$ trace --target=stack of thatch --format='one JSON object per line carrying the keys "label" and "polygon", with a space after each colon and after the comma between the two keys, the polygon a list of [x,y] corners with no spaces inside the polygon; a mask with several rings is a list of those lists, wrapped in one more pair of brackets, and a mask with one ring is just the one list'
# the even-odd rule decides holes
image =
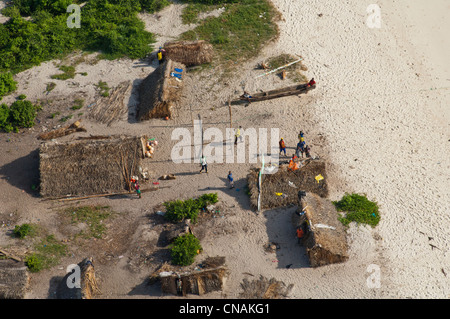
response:
{"label": "stack of thatch", "polygon": [[24,299],[26,291],[29,281],[29,277],[27,267],[23,262],[19,262],[11,259],[0,259],[0,299]]}
{"label": "stack of thatch", "polygon": [[279,281],[274,278],[268,279],[261,275],[258,280],[249,281],[248,279],[244,278],[241,284],[243,291],[240,295],[240,298],[245,299],[282,299],[286,298],[292,289],[294,284],[287,285],[283,282]]}
{"label": "stack of thatch", "polygon": [[97,281],[92,257],[85,259],[77,265],[80,271],[80,275],[79,282],[80,286],[74,287],[69,288],[67,284],[68,280],[74,279],[74,273],[69,272],[60,282],[57,291],[57,299],[91,299],[95,296],[101,294]]}
{"label": "stack of thatch", "polygon": [[[348,247],[345,228],[338,219],[338,213],[331,201],[320,197],[315,194],[307,193],[306,197],[302,198],[300,211],[305,211],[306,221],[308,225],[303,242],[312,267],[316,267],[336,263],[344,262],[349,259],[348,252]],[[297,226],[302,218],[296,214]]]}
{"label": "stack of thatch", "polygon": [[83,196],[97,194],[106,194],[130,190],[130,180],[133,175],[138,176],[141,160],[144,156],[143,153],[146,137],[114,137],[114,138],[94,140],[83,140],[65,143],[43,143],[40,148],[40,188],[42,197],[75,196]]}
{"label": "stack of thatch", "polygon": [[192,66],[199,65],[212,62],[214,51],[212,45],[203,40],[196,41],[186,41],[168,42],[164,44],[164,48],[166,51],[166,57],[171,60],[179,62],[187,66]]}
{"label": "stack of thatch", "polygon": [[[301,168],[294,171],[288,168],[288,165],[280,165],[277,172],[272,174],[262,174],[261,199],[261,209],[270,209],[287,206],[292,204],[295,205],[299,204],[298,199],[298,192],[303,191],[312,192],[324,197],[328,196],[326,168],[325,162],[320,160],[308,160]],[[259,195],[258,179],[259,169],[256,168],[251,170],[247,177],[251,203],[255,209],[258,205],[258,193]],[[315,177],[320,174],[325,178],[318,183]]]}
{"label": "stack of thatch", "polygon": [[184,77],[186,71],[184,65],[168,59],[146,78],[142,82],[139,87],[139,102],[136,116],[139,121],[148,120],[152,118],[172,118],[174,108],[181,98],[183,87],[183,80],[170,75],[172,72],[176,72],[175,67],[183,70],[180,74]]}

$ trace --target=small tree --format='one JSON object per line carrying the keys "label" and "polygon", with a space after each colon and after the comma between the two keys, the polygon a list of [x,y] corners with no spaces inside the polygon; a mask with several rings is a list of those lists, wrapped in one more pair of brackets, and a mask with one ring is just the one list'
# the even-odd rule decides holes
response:
{"label": "small tree", "polygon": [[182,236],[176,238],[171,246],[172,263],[176,265],[186,266],[190,265],[195,262],[195,257],[202,249],[200,242],[193,234],[189,233]]}

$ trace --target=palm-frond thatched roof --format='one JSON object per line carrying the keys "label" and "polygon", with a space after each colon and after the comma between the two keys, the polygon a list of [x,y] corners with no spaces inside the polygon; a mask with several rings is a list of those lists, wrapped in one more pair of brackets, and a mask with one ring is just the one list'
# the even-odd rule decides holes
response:
{"label": "palm-frond thatched roof", "polygon": [[133,175],[138,175],[141,160],[144,156],[144,144],[147,137],[112,136],[108,138],[95,140],[78,140],[73,142],[63,143],[52,142],[42,144],[40,148],[40,192],[43,197],[76,196],[113,193],[123,191],[129,188],[128,182]]}

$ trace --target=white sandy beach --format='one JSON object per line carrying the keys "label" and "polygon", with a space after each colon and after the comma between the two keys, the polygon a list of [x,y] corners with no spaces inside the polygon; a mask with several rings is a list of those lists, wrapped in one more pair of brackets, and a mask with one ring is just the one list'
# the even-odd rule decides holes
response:
{"label": "white sandy beach", "polygon": [[[301,55],[308,69],[307,76],[316,78],[317,88],[305,97],[289,97],[236,110],[234,115],[244,127],[278,127],[290,145],[294,144],[299,130],[303,130],[313,146],[312,152],[330,162],[328,171],[331,200],[337,200],[346,192],[364,193],[380,205],[381,223],[375,228],[352,225],[349,230],[350,258],[348,262],[314,269],[307,266],[305,257],[296,243],[295,232],[289,232],[291,210],[277,210],[256,215],[244,201],[246,196],[242,191],[237,196],[225,189],[223,180],[229,169],[233,170],[238,186],[242,186],[250,165],[211,165],[210,175],[180,176],[177,187],[156,195],[159,201],[198,195],[210,189],[217,190],[231,215],[220,222],[226,231],[219,235],[207,237],[202,244],[205,254],[211,256],[225,256],[231,273],[223,293],[209,295],[205,298],[237,298],[244,273],[278,279],[294,285],[289,298],[450,298],[450,65],[448,58],[450,51],[449,22],[450,4],[445,0],[427,2],[402,0],[379,0],[382,21],[381,28],[369,28],[366,23],[368,3],[357,0],[340,1],[310,0],[272,0],[282,16],[279,39],[265,48],[259,57],[245,63],[238,78],[233,78],[224,89],[213,82],[206,88],[200,83],[190,83],[192,95],[186,98],[193,110],[202,110],[205,121],[212,123],[221,118],[227,127],[228,110],[209,111],[211,107],[240,91],[242,80],[250,92],[282,85],[282,81],[277,77],[256,78],[255,64],[269,57],[285,53]],[[101,61],[94,65],[80,63],[76,72],[88,72],[88,77],[79,76],[58,85],[49,97],[74,94],[83,94],[88,105],[96,92],[92,85],[103,79],[112,87],[125,80],[138,82],[150,73],[156,65],[142,65],[137,61],[124,59],[117,61]],[[17,194],[17,189],[2,178],[0,183],[2,207],[0,213],[21,209],[21,222],[40,220],[52,225],[51,206],[39,202],[27,193]],[[168,160],[172,144],[166,122],[159,120],[148,123],[119,122],[107,128],[83,119],[89,134],[107,134],[126,129],[129,134],[145,134],[150,128],[163,141],[158,159]],[[145,298],[150,296],[127,294],[149,274],[132,277],[125,269],[126,257],[103,273],[104,298]],[[141,15],[150,31],[158,33],[158,45],[193,27],[179,25],[180,5],[172,5],[158,15]],[[18,94],[25,93],[30,100],[42,98],[49,76],[58,72],[52,61],[16,75]],[[33,280],[33,289],[28,298],[46,298],[49,293],[49,280],[56,274],[45,272]],[[142,198],[144,208],[113,200],[91,201],[129,209],[134,216],[141,216],[146,209],[155,203],[154,198]],[[378,289],[367,286],[368,268],[372,264],[380,266],[381,285]],[[199,165],[188,164],[167,170],[167,164],[161,163],[156,165],[161,174],[195,171]],[[0,164],[5,165],[14,160],[14,156],[26,156],[25,149],[0,155]],[[282,244],[277,254],[268,254],[261,249],[270,240]],[[170,125],[190,123],[190,113],[186,111]],[[170,30],[161,27],[163,21],[179,21]],[[11,244],[12,240],[0,234],[0,244]],[[114,283],[105,280],[115,270]],[[2,102],[12,102],[15,96],[6,96]],[[25,137],[10,135],[17,143]],[[135,103],[132,95],[127,105],[133,107]],[[34,148],[40,143],[35,140],[30,148]],[[207,104],[199,96],[208,97]]]}

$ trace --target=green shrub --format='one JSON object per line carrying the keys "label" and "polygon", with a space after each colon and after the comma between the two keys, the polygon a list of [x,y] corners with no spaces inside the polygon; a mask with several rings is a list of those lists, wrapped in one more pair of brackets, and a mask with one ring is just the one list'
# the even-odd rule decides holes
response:
{"label": "green shrub", "polygon": [[200,196],[197,200],[197,201],[199,204],[200,209],[212,204],[214,204],[218,202],[218,194],[216,193],[207,193],[209,194],[204,194]]}
{"label": "green shrub", "polygon": [[[81,28],[68,28],[66,22],[70,13],[65,12],[68,4],[73,2],[69,0],[48,0],[44,1],[23,0],[15,2],[1,12],[11,17],[8,23],[0,24],[0,70],[10,71],[16,73],[40,64],[41,62],[63,57],[76,50],[101,52],[103,58],[115,59],[126,56],[133,59],[142,58],[152,51],[151,45],[156,41],[154,35],[146,31],[144,22],[139,19],[137,15],[142,8],[138,0],[89,0],[82,9]],[[151,10],[160,8],[169,2],[163,0],[142,1],[143,6]],[[31,15],[32,19],[22,19],[21,14],[27,16]]]}
{"label": "green shrub", "polygon": [[42,258],[43,257],[35,253],[33,253],[25,258],[25,263],[28,268],[31,272],[37,272],[41,271],[44,267],[44,263]]}
{"label": "green shrub", "polygon": [[[1,97],[16,90],[16,88],[17,82],[13,80],[13,75],[9,72],[5,73],[0,73],[0,97]],[[1,47],[1,34],[0,36],[0,49]],[[0,28],[0,34],[2,30]]]}
{"label": "green shrub", "polygon": [[193,234],[189,233],[182,236],[177,237],[171,245],[171,251],[172,263],[176,265],[185,266],[191,265],[195,261],[195,257],[202,249],[200,242]]}
{"label": "green shrub", "polygon": [[4,104],[0,104],[0,129],[4,129],[5,131],[5,127],[8,125],[10,125],[9,120],[9,108],[6,104],[2,103]]}
{"label": "green shrub", "polygon": [[13,231],[14,236],[18,238],[22,239],[28,236],[34,236],[35,232],[35,228],[34,225],[28,224],[24,224],[20,225],[16,225]]}
{"label": "green shrub", "polygon": [[166,212],[165,217],[169,220],[173,222],[177,222],[186,219],[191,219],[194,224],[197,220],[198,214],[201,209],[211,204],[214,204],[218,202],[218,198],[217,193],[211,193],[209,194],[205,194],[196,199],[178,200],[165,202],[162,204],[166,207]]}
{"label": "green shrub", "polygon": [[152,13],[158,11],[171,4],[170,3],[168,0],[139,0],[142,10],[144,10],[150,13]]}
{"label": "green shrub", "polygon": [[18,131],[19,128],[29,128],[34,126],[37,113],[36,107],[29,101],[25,100],[20,100],[15,102],[10,106],[9,113],[9,121],[14,130]]}
{"label": "green shrub", "polygon": [[18,99],[21,100],[25,100],[26,99],[26,95],[22,94],[18,96]]}
{"label": "green shrub", "polygon": [[333,203],[338,211],[345,212],[345,216],[338,217],[339,219],[344,225],[348,225],[352,222],[367,224],[374,227],[379,223],[380,217],[377,203],[372,201],[368,200],[366,196],[354,193],[350,194],[346,193],[340,201],[334,201]]}
{"label": "green shrub", "polygon": [[27,265],[31,272],[37,272],[43,269],[49,268],[58,264],[61,258],[67,254],[67,246],[61,243],[52,235],[48,235],[39,242],[35,247],[35,252],[25,258],[26,265]]}

